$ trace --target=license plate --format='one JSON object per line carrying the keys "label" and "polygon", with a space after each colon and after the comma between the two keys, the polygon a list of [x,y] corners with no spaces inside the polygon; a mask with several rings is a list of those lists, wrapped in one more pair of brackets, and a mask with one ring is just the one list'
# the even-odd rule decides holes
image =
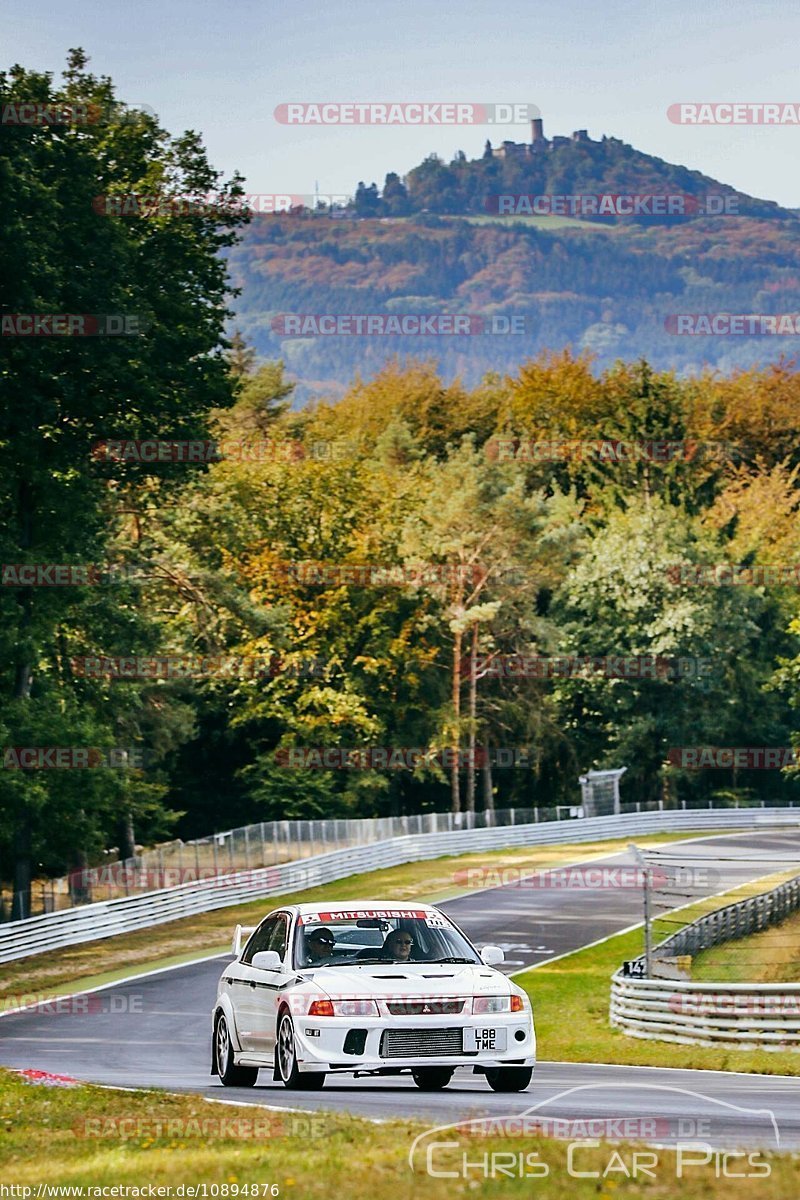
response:
{"label": "license plate", "polygon": [[464,1051],[506,1051],[506,1036],[507,1032],[504,1028],[486,1027],[477,1028],[467,1027],[464,1031]]}

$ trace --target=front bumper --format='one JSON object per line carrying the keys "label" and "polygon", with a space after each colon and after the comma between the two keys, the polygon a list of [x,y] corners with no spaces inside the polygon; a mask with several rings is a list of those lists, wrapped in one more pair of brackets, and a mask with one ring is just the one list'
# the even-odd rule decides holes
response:
{"label": "front bumper", "polygon": [[[325,1070],[368,1071],[394,1071],[429,1066],[476,1067],[480,1070],[512,1065],[531,1067],[536,1063],[536,1041],[531,1013],[495,1014],[491,1017],[492,1028],[505,1031],[505,1050],[471,1050],[463,1048],[457,1052],[389,1055],[381,1050],[384,1033],[406,1030],[410,1035],[452,1031],[456,1023],[453,1017],[423,1018],[295,1017],[297,1066],[300,1072]],[[467,1029],[479,1031],[487,1027],[487,1019],[475,1018],[458,1023],[464,1046],[470,1042]]]}

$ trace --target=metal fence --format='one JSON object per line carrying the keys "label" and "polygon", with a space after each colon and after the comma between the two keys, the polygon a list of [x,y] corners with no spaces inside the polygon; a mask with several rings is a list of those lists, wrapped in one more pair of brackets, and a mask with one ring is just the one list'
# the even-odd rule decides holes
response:
{"label": "metal fence", "polygon": [[800,809],[770,808],[744,814],[736,811],[682,810],[643,812],[570,820],[496,826],[400,836],[362,846],[353,846],[306,858],[190,882],[149,893],[89,904],[0,925],[0,962],[11,961],[66,946],[98,940],[248,901],[304,890],[369,871],[453,854],[535,845],[579,843],[660,832],[707,831],[747,827],[799,827]]}
{"label": "metal fence", "polygon": [[717,945],[762,931],[781,922],[800,909],[800,875],[768,892],[739,901],[699,918],[659,944],[653,951],[654,958],[696,954]]}
{"label": "metal fence", "polygon": [[[360,847],[396,837],[573,820],[585,816],[583,807],[563,805],[550,807],[515,808],[469,813],[435,812],[393,817],[352,819],[291,820],[261,822],[185,842],[178,839],[123,861],[112,859],[95,866],[73,870],[69,875],[54,879],[37,881],[32,888],[30,916],[57,912],[82,905],[140,895],[167,888],[313,857],[335,850]],[[662,811],[663,802],[624,805],[627,812]],[[0,911],[11,912],[11,893],[0,888]],[[731,808],[731,801],[708,802],[702,807]],[[741,801],[741,808],[764,807],[761,801]],[[610,815],[614,809],[610,807],[594,815]]]}
{"label": "metal fence", "polygon": [[[162,889],[309,858],[335,850],[360,847],[396,837],[471,829],[527,824],[539,820],[563,819],[577,815],[578,810],[563,806],[553,810],[511,809],[474,813],[435,812],[397,817],[266,821],[188,841],[175,840],[125,860],[109,859],[100,865],[74,870],[67,876],[37,882],[32,889],[32,915],[65,910],[80,905],[144,894]],[[9,893],[0,892],[9,910]]]}
{"label": "metal fence", "polygon": [[[611,982],[610,1024],[635,1037],[673,1042],[784,1050],[800,1050],[800,984],[732,984],[637,978],[617,972]],[[737,902],[697,919],[659,944],[653,951],[654,959],[696,954],[711,947],[764,930],[779,923],[800,909],[800,875],[767,892]]]}

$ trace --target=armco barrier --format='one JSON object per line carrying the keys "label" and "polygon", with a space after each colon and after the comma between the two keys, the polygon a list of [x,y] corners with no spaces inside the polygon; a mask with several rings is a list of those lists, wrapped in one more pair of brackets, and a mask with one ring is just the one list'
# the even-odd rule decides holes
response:
{"label": "armco barrier", "polygon": [[729,984],[629,978],[617,973],[612,977],[610,1019],[611,1025],[634,1037],[687,1044],[714,1045],[741,1049],[800,1050],[800,984]]}
{"label": "armco barrier", "polygon": [[741,900],[698,918],[659,944],[653,951],[654,958],[693,955],[722,943],[738,939],[780,923],[800,909],[800,875],[767,892]]}
{"label": "armco barrier", "polygon": [[[636,978],[616,972],[611,982],[610,1024],[632,1036],[665,1041],[746,1048],[800,1049],[800,984],[734,984]],[[776,925],[800,909],[800,875],[767,892],[747,898],[703,916],[679,930],[653,949],[653,959],[690,955]]]}
{"label": "armco barrier", "polygon": [[800,810],[785,807],[750,810],[672,810],[661,812],[633,813],[542,824],[519,825],[405,836],[289,862],[124,898],[92,904],[0,925],[0,963],[15,960],[70,945],[98,940],[255,899],[318,886],[353,875],[410,862],[475,851],[523,846],[586,842],[661,832],[706,831],[771,827],[800,827]]}

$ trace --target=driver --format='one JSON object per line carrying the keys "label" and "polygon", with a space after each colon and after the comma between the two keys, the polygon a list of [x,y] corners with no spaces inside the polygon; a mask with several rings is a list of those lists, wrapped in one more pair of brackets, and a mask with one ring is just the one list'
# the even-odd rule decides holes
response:
{"label": "driver", "polygon": [[382,952],[390,957],[396,962],[406,962],[410,961],[411,951],[414,943],[411,933],[402,929],[395,929],[389,933],[385,939]]}
{"label": "driver", "polygon": [[315,929],[306,937],[306,950],[308,959],[312,963],[323,963],[331,960],[336,937],[329,928],[323,926]]}

